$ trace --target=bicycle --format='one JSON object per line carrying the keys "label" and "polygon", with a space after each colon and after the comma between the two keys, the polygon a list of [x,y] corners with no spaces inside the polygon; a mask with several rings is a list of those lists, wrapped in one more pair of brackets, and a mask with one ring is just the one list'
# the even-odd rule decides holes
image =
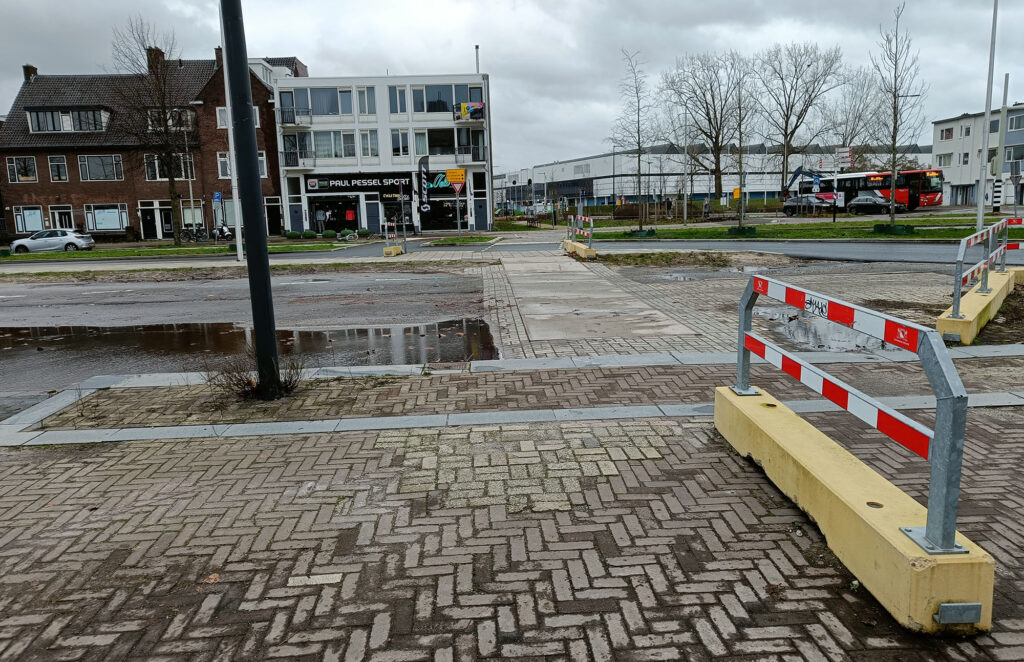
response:
{"label": "bicycle", "polygon": [[197,243],[209,240],[209,236],[205,228],[200,228],[196,229],[190,228],[183,228],[180,232],[181,240],[185,242],[193,242]]}

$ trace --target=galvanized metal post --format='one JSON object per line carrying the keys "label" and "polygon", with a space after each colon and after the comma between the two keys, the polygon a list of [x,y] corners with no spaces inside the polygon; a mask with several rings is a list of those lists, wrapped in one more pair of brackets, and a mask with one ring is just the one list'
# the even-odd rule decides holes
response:
{"label": "galvanized metal post", "polygon": [[592,248],[592,244],[594,231],[594,222],[593,217],[589,217],[590,225],[590,233],[588,237],[588,248]]}
{"label": "galvanized metal post", "polygon": [[990,231],[988,236],[985,241],[986,252],[983,269],[981,286],[978,292],[984,294],[992,293],[989,285],[989,275],[990,265],[993,249],[993,238],[997,236],[996,232]]}
{"label": "galvanized metal post", "polygon": [[961,250],[958,256],[956,267],[956,279],[954,285],[954,290],[952,312],[949,318],[956,319],[963,319],[964,317],[960,312],[961,299],[962,295],[963,275],[963,251]]}
{"label": "galvanized metal post", "polygon": [[1000,258],[1000,264],[998,270],[999,273],[1006,273],[1006,263],[1007,253],[1006,246],[1008,246],[1009,241],[1009,226],[1004,219],[1005,226],[1004,224],[1003,232],[1002,245],[1004,249]]}
{"label": "galvanized metal post", "polygon": [[933,330],[925,333],[919,338],[918,354],[936,397],[936,420],[928,458],[931,468],[928,496],[926,527],[901,527],[901,530],[930,554],[966,554],[968,550],[955,542],[956,524],[961,477],[968,398],[966,391],[939,333]]}
{"label": "galvanized metal post", "polygon": [[758,395],[758,391],[750,386],[749,374],[750,370],[750,352],[745,345],[746,333],[752,329],[752,310],[759,295],[753,290],[753,279],[750,279],[745,288],[739,307],[739,323],[737,357],[737,376],[736,385],[730,388],[739,395]]}

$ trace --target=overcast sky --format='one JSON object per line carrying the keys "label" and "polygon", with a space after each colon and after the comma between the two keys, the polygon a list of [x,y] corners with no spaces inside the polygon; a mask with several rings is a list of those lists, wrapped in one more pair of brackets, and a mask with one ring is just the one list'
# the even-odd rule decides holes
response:
{"label": "overcast sky", "polygon": [[[734,48],[748,54],[775,42],[811,40],[825,46],[840,45],[847,63],[866,65],[877,40],[880,21],[889,24],[896,3],[890,0],[859,0],[854,3],[717,0],[377,0],[367,3],[326,0],[243,0],[249,56],[299,56],[313,76],[460,73],[474,71],[473,45],[481,46],[481,70],[491,75],[495,166],[497,171],[606,151],[610,125],[618,111],[617,83],[622,74],[620,49],[640,50],[653,83],[681,54]],[[21,64],[32,63],[43,73],[99,73],[109,67],[111,29],[139,10],[146,20],[174,29],[185,58],[210,58],[219,39],[216,2],[207,0],[104,0],[95,3],[60,0],[0,0],[0,104],[5,114],[22,82]],[[911,0],[904,16],[920,54],[923,76],[930,87],[924,111],[929,121],[983,109],[992,8],[989,0]],[[1024,101],[1024,65],[1014,38],[1024,24],[1024,5],[1004,2],[1000,10],[995,67],[994,105],[1001,101],[1003,73],[1010,72],[1010,101]],[[919,142],[931,143],[931,126],[927,125]]]}

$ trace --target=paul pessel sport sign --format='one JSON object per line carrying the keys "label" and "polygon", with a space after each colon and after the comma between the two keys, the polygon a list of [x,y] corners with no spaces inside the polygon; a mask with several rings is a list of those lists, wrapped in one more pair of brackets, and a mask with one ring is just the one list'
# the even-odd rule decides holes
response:
{"label": "paul pessel sport sign", "polygon": [[314,193],[389,193],[396,194],[402,191],[407,196],[412,192],[412,173],[394,172],[390,173],[311,175],[305,175],[305,185],[307,192]]}

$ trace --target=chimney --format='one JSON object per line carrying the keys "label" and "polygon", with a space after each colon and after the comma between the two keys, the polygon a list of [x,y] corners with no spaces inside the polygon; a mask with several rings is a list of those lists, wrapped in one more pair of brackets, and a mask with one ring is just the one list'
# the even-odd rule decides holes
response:
{"label": "chimney", "polygon": [[23,67],[24,80],[31,83],[38,73],[37,67],[26,63]]}
{"label": "chimney", "polygon": [[147,66],[149,74],[153,75],[163,66],[164,58],[164,53],[160,48],[154,47],[147,47],[146,51],[147,57]]}
{"label": "chimney", "polygon": [[223,51],[221,46],[217,46],[215,49],[215,68],[218,70],[223,67]]}

